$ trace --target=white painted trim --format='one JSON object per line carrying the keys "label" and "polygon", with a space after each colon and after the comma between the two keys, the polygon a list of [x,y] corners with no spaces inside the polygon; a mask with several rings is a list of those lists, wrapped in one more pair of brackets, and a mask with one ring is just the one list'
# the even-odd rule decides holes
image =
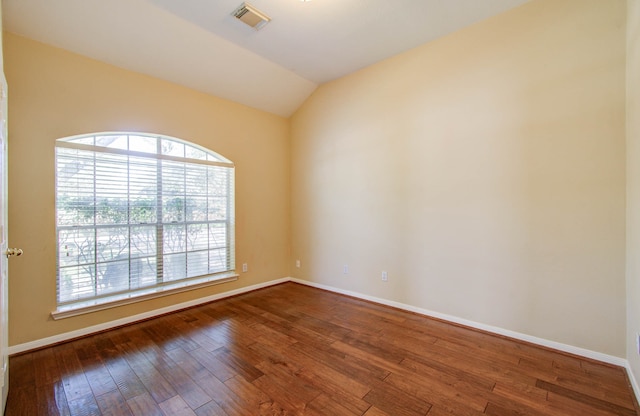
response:
{"label": "white painted trim", "polygon": [[256,290],[290,281],[290,278],[287,277],[278,279],[213,295],[196,299],[135,315],[61,334],[21,344],[10,346],[8,350],[9,355],[17,354],[23,352],[44,347],[69,340],[140,321],[168,313],[187,308]]}
{"label": "white painted trim", "polygon": [[626,359],[598,352],[529,335],[457,317],[401,303],[333,287],[304,280],[292,278],[291,281],[297,283],[369,301],[424,315],[481,330],[550,348],[611,364],[627,368],[629,363]]}
{"label": "white painted trim", "polygon": [[9,347],[9,355],[44,347],[69,340],[125,325],[175,311],[271,286],[291,281],[300,284],[381,304],[463,325],[496,334],[528,342],[546,347],[623,367],[626,369],[637,397],[640,397],[640,389],[626,359],[529,335],[429,310],[405,304],[313,282],[289,277],[274,280],[209,296],[112,321],[73,331]]}
{"label": "white painted trim", "polygon": [[80,307],[74,307],[73,309],[59,310],[51,312],[51,316],[54,320],[58,320],[77,316],[113,308],[157,298],[216,285],[227,283],[238,280],[239,275],[234,272],[230,275],[224,274],[214,277],[209,277],[185,282],[181,281],[174,285],[171,285],[151,288],[149,293],[135,295],[126,294],[124,298],[117,298],[107,302],[90,304]]}
{"label": "white painted trim", "polygon": [[625,367],[629,379],[637,400],[640,402],[640,387],[632,369],[628,360],[624,360],[626,361],[624,368]]}
{"label": "white painted trim", "polygon": [[270,281],[209,296],[116,320],[69,332],[9,347],[7,354],[11,355],[56,344],[62,342],[140,321],[183,309],[245,293],[290,281],[304,285],[377,303],[455,323],[504,336],[592,359],[622,367],[626,369],[632,388],[637,398],[640,399],[640,387],[629,364],[628,360],[618,357],[549,340],[469,320],[405,304],[313,282],[289,277],[286,277]]}

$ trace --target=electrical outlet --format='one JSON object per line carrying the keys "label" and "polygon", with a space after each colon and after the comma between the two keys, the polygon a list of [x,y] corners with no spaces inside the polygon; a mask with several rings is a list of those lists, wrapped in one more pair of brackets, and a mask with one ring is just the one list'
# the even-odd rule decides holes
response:
{"label": "electrical outlet", "polygon": [[343,264],[343,274],[348,274],[349,272],[349,267],[346,263],[344,266]]}
{"label": "electrical outlet", "polygon": [[636,333],[636,350],[638,354],[639,356],[640,354],[640,333]]}
{"label": "electrical outlet", "polygon": [[300,268],[301,266],[301,262],[300,260],[296,260],[295,263],[296,268]]}
{"label": "electrical outlet", "polygon": [[388,275],[387,271],[382,271],[381,277],[382,281],[386,282],[387,280],[388,282]]}
{"label": "electrical outlet", "polygon": [[247,263],[243,263],[242,266],[242,272],[244,273],[248,272],[248,265]]}

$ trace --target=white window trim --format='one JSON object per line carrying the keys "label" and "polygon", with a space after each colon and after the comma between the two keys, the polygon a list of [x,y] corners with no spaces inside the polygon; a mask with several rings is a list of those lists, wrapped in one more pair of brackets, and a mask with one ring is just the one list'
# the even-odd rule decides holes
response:
{"label": "white window trim", "polygon": [[113,297],[113,301],[108,298],[102,298],[100,303],[95,300],[87,301],[85,306],[80,306],[80,303],[69,305],[65,308],[61,308],[50,313],[54,320],[58,320],[109,309],[140,302],[207,287],[230,282],[238,280],[239,275],[234,272],[230,272],[203,277],[187,281],[179,281],[172,285],[151,288],[148,293],[122,294]]}

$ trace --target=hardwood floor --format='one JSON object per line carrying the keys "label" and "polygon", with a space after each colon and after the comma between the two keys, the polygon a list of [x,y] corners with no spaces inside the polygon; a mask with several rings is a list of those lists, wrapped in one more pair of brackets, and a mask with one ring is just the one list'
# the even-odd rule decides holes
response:
{"label": "hardwood floor", "polygon": [[292,283],[286,283],[23,355],[10,357],[10,389],[6,415],[210,415],[364,415],[368,416],[439,415],[636,415],[636,404],[624,369],[541,348],[382,306]]}

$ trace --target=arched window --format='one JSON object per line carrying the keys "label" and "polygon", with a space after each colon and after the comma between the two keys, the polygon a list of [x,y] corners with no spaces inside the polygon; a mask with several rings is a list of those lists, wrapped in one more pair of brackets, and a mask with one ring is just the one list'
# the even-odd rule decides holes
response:
{"label": "arched window", "polygon": [[65,311],[89,308],[114,302],[119,304],[169,291],[236,278],[234,255],[234,166],[232,162],[206,148],[171,137],[140,133],[98,133],[58,139],[56,145],[57,301],[59,318]]}

